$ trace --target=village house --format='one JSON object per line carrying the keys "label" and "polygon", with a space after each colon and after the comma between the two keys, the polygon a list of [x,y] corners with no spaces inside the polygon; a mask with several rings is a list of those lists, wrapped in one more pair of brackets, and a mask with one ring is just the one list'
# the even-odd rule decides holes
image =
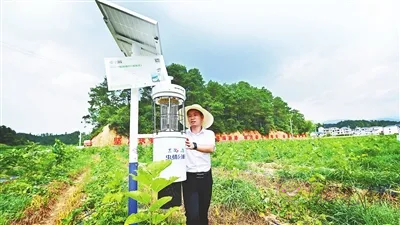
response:
{"label": "village house", "polygon": [[382,126],[362,127],[357,127],[353,129],[349,127],[342,127],[340,128],[336,127],[332,127],[328,128],[320,127],[317,130],[319,131],[314,135],[320,136],[324,136],[328,135],[335,136],[341,135],[339,136],[348,135],[362,136],[369,135],[378,135],[382,134],[387,135],[396,134],[400,134],[400,124],[395,124],[397,125],[391,125],[383,127]]}
{"label": "village house", "polygon": [[384,127],[383,130],[384,135],[397,134],[399,133],[399,126],[397,125],[391,125]]}

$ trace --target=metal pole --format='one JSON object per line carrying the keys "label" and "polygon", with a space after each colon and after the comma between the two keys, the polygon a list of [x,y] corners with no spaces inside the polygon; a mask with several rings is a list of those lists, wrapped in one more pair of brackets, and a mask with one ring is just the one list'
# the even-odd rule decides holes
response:
{"label": "metal pole", "polygon": [[[129,149],[129,174],[137,175],[138,163],[138,156],[137,152],[138,138],[139,103],[139,89],[135,88],[132,88],[131,91],[130,115],[130,135],[129,142],[130,140]],[[137,214],[137,201],[129,197],[128,202],[128,216],[132,214]],[[131,176],[129,176],[129,191],[137,191],[137,181],[133,180]]]}
{"label": "metal pole", "polygon": [[[137,151],[138,139],[138,132],[139,110],[139,88],[131,88],[130,111],[130,121],[129,156],[129,174],[130,174],[137,175],[138,163],[138,155]],[[137,201],[129,197],[128,202],[128,216],[132,214],[136,214],[138,212],[137,205]],[[131,176],[129,175],[129,191],[136,191],[138,186],[137,181],[133,180]],[[132,44],[131,49],[132,52],[131,56],[140,55],[141,48],[136,44]],[[133,224],[136,225],[138,224]]]}
{"label": "metal pole", "polygon": [[79,127],[79,134],[80,132],[79,137],[79,145],[77,146],[81,147],[82,139],[82,125],[83,121],[81,121],[81,125]]}
{"label": "metal pole", "polygon": [[81,146],[82,140],[81,142],[82,138],[82,131],[80,131],[79,140],[79,146]]}
{"label": "metal pole", "polygon": [[291,138],[293,138],[293,133],[292,122],[292,118],[290,118],[290,122],[291,132]]}

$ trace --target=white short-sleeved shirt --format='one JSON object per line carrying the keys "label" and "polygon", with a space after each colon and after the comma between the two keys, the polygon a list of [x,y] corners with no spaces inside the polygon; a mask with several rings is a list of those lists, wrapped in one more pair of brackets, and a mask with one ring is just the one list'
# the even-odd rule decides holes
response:
{"label": "white short-sleeved shirt", "polygon": [[[210,153],[204,153],[196,150],[188,149],[186,151],[186,164],[187,172],[207,172],[211,167],[211,158]],[[215,134],[212,130],[203,129],[198,133],[192,133],[190,129],[186,129],[187,138],[188,138],[190,142],[196,142],[198,146],[199,145],[214,145],[215,147]],[[215,152],[215,148],[214,146],[214,150]]]}

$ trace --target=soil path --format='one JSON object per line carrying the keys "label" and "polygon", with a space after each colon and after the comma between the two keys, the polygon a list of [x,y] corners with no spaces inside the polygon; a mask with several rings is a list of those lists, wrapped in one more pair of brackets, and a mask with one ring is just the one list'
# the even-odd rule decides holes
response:
{"label": "soil path", "polygon": [[[83,191],[84,186],[87,182],[91,171],[91,167],[88,167],[74,180],[72,184],[65,189],[57,198],[54,203],[49,207],[49,211],[47,211],[46,216],[41,219],[39,223],[35,223],[34,225],[49,225],[60,224],[60,220],[65,217],[74,209],[78,207],[81,202],[81,200],[85,198]],[[100,160],[100,156],[97,154],[92,157],[95,163]]]}
{"label": "soil path", "polygon": [[47,217],[43,219],[40,223],[37,223],[37,225],[51,225],[58,224],[58,220],[64,215],[61,214],[65,213],[65,210],[70,208],[71,207],[71,203],[73,199],[76,199],[77,195],[81,194],[80,185],[83,181],[85,177],[89,172],[87,169],[86,171],[81,174],[76,180],[74,180],[73,184],[66,189],[59,197],[58,195],[57,202],[52,206],[51,207],[51,211],[49,212]]}

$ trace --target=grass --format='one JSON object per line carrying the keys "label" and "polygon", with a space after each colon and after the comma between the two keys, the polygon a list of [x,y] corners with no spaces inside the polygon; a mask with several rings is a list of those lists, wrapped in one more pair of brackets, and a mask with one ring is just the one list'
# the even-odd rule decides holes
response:
{"label": "grass", "polygon": [[[390,189],[399,190],[400,182],[400,166],[398,162],[400,157],[400,145],[395,136],[369,136],[365,137],[335,138],[300,140],[267,140],[218,143],[216,152],[213,156],[213,166],[221,169],[227,173],[231,173],[236,170],[243,171],[240,179],[246,180],[245,184],[251,187],[261,188],[264,201],[265,211],[278,215],[282,220],[292,223],[326,224],[330,222],[334,224],[380,224],[375,221],[390,224],[399,224],[400,218],[399,214],[400,210],[398,196],[391,200],[380,198],[382,204],[365,203],[358,201],[350,206],[341,204],[339,197],[347,194],[345,190],[350,190],[352,198],[357,197],[355,192],[356,188],[369,189],[371,193],[385,193]],[[296,201],[289,201],[276,192],[276,187],[281,183],[289,182],[296,183],[304,189],[304,193],[298,194]],[[251,181],[245,172],[253,171],[259,175],[263,174],[261,165],[272,162],[277,165],[272,176],[266,176],[264,181],[257,180]],[[342,186],[342,190],[332,192],[333,200],[328,201],[321,196],[321,191],[332,185]],[[227,192],[215,187],[216,196],[219,196],[218,192]],[[255,168],[248,165],[259,165],[259,168]],[[311,186],[312,190],[305,189]],[[218,199],[212,200],[219,202]]]}
{"label": "grass", "polygon": [[331,202],[326,202],[309,206],[314,212],[322,213],[328,215],[327,220],[328,222],[332,222],[335,224],[350,224],[355,225],[360,224],[377,225],[388,224],[395,225],[400,224],[400,212],[399,208],[393,208],[393,206],[387,203],[375,204],[364,206],[355,202],[350,203],[341,201],[335,201]]}
{"label": "grass", "polygon": [[[395,192],[400,190],[400,143],[395,136],[368,136],[365,137],[329,138],[301,140],[266,140],[231,142],[218,142],[216,151],[212,156],[214,180],[212,200],[212,215],[217,216],[227,215],[233,217],[215,221],[238,221],[238,215],[251,217],[251,221],[262,223],[263,219],[258,220],[253,218],[263,218],[271,214],[276,215],[278,221],[297,224],[400,224],[400,208],[399,197]],[[82,204],[77,204],[75,209],[68,209],[69,214],[63,220],[63,224],[123,224],[127,216],[127,199],[122,193],[127,190],[128,147],[86,148],[59,167],[52,164],[56,158],[54,154],[34,154],[35,158],[30,161],[35,164],[37,172],[24,175],[27,168],[17,164],[24,161],[15,161],[11,154],[18,154],[12,149],[4,150],[2,157],[9,163],[5,174],[22,176],[16,180],[0,187],[0,208],[1,212],[0,219],[4,224],[9,218],[22,216],[25,208],[31,204],[34,195],[46,196],[45,185],[55,180],[68,181],[68,176],[59,173],[76,174],[82,168],[89,165],[85,160],[93,154],[99,154],[99,161],[90,165],[90,173],[81,190],[84,197]],[[138,146],[139,163],[147,163],[152,161],[152,146]],[[286,190],[291,190],[291,184],[300,187],[300,191],[292,197],[281,192],[282,186]],[[67,156],[74,151],[70,150],[58,152]],[[46,167],[49,172],[43,172]],[[37,148],[34,152],[40,152]]]}
{"label": "grass", "polygon": [[123,223],[127,217],[127,199],[122,193],[127,190],[127,176],[126,171],[128,163],[126,151],[126,148],[113,148],[105,147],[103,148],[97,148],[96,151],[100,156],[99,161],[95,163],[93,168],[91,170],[87,184],[82,191],[85,194],[86,198],[82,205],[71,211],[63,220],[63,224],[78,224],[82,223],[87,224],[123,224]]}
{"label": "grass", "polygon": [[[2,169],[1,173],[3,177],[15,176],[15,179],[4,182],[0,184],[0,224],[7,224],[11,221],[15,221],[31,214],[36,210],[47,205],[54,196],[56,196],[63,187],[74,179],[85,167],[93,154],[91,150],[79,151],[76,148],[59,144],[55,146],[61,151],[57,154],[47,147],[34,144],[25,146],[21,149],[10,149],[0,154],[0,165]],[[62,154],[62,158],[57,159],[57,156]]]}
{"label": "grass", "polygon": [[372,186],[376,187],[383,186],[391,187],[400,184],[400,164],[395,162],[400,161],[400,142],[397,141],[395,136],[370,136],[366,137],[353,137],[349,138],[298,140],[268,140],[218,143],[217,150],[212,159],[213,166],[231,169],[235,168],[243,170],[248,169],[248,162],[262,162],[266,163],[273,162],[283,166],[278,172],[281,177],[298,178],[307,180],[317,173],[323,175],[329,180],[335,181],[365,188]]}
{"label": "grass", "polygon": [[246,211],[252,213],[257,213],[264,210],[263,199],[262,195],[254,184],[248,183],[240,179],[230,178],[225,178],[215,177],[213,187],[213,204],[218,204],[223,206],[228,209],[237,209]]}

